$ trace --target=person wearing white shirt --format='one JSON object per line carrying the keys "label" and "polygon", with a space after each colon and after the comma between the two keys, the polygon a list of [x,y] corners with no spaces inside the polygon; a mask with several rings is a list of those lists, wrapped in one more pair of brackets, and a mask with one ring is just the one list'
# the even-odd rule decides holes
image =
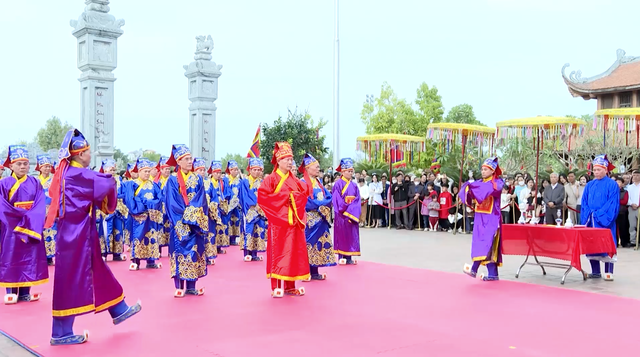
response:
{"label": "person wearing white shirt", "polygon": [[370,196],[369,187],[367,186],[364,178],[360,177],[358,180],[358,186],[360,195],[361,203],[361,213],[359,219],[360,227],[364,227],[366,220],[367,216],[367,212],[368,200]]}
{"label": "person wearing white shirt", "polygon": [[640,204],[640,170],[635,170],[632,174],[632,182],[627,186],[628,198],[628,213],[630,241],[631,245],[634,246],[636,245],[637,232],[636,232],[638,224],[638,208]]}
{"label": "person wearing white shirt", "polygon": [[370,212],[367,218],[368,226],[372,228],[376,228],[380,226],[383,214],[384,214],[383,209],[380,205],[383,201],[382,197],[383,187],[381,182],[378,182],[378,176],[374,173],[371,177],[372,182],[368,184],[369,190],[369,199],[368,203]]}

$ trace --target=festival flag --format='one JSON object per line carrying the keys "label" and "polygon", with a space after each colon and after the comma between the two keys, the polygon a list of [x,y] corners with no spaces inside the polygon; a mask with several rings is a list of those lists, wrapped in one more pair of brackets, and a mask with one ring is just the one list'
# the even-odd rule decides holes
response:
{"label": "festival flag", "polygon": [[259,123],[254,139],[253,139],[251,147],[247,155],[247,158],[259,158],[260,156],[260,138],[261,126]]}

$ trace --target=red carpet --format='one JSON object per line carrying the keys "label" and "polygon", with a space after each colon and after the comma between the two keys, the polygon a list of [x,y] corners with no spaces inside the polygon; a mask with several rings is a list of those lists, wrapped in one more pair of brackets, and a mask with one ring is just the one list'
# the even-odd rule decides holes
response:
{"label": "red carpet", "polygon": [[128,303],[133,304],[139,297],[143,302],[143,312],[121,325],[113,327],[108,312],[76,318],[76,334],[88,328],[92,334],[87,344],[70,347],[49,347],[52,284],[44,286],[43,301],[0,307],[0,328],[45,356],[115,356],[119,357],[210,356],[234,357],[239,356],[283,357],[292,356],[448,356],[578,356],[629,355],[639,344],[632,335],[620,339],[619,331],[634,331],[640,318],[640,302],[635,300],[506,281],[486,283],[461,275],[370,263],[325,269],[329,274],[328,281],[305,283],[307,296],[271,299],[263,262],[244,263],[240,253],[231,248],[231,253],[218,258],[217,264],[198,285],[206,287],[206,296],[173,299],[173,286],[166,263],[164,270],[128,272],[128,263],[109,263],[124,286]]}

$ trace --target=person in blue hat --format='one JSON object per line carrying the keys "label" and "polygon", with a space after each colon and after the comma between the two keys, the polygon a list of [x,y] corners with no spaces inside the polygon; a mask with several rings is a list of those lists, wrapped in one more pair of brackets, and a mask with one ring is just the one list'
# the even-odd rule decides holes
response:
{"label": "person in blue hat", "polygon": [[244,236],[242,237],[240,245],[244,252],[244,262],[261,261],[264,259],[257,253],[266,251],[266,234],[268,227],[266,216],[257,201],[258,189],[262,181],[261,177],[264,169],[264,165],[262,160],[258,158],[249,158],[247,170],[249,171],[249,176],[241,180],[239,196],[243,213],[245,219]]}
{"label": "person in blue hat", "polygon": [[[171,167],[166,164],[169,158],[168,156],[161,156],[159,161],[156,166],[158,173],[154,180],[159,186],[164,196],[165,187],[169,177],[171,176]],[[166,212],[164,205],[164,198],[163,201],[162,206],[163,220],[164,224],[162,233],[159,238],[160,256],[162,256],[162,248],[168,246],[169,242],[170,232],[170,223],[168,218]]]}
{"label": "person in blue hat", "polygon": [[352,180],[354,173],[354,164],[352,159],[348,158],[343,158],[335,171],[341,173],[341,177],[335,181],[332,191],[332,201],[334,209],[334,248],[339,257],[338,263],[341,265],[354,265],[358,262],[352,258],[355,256],[360,256],[359,219],[361,213],[360,192],[358,185]]}
{"label": "person in blue hat", "polygon": [[162,197],[161,189],[150,177],[151,169],[156,165],[147,158],[138,158],[132,172],[137,173],[138,178],[128,182],[123,186],[124,203],[127,207],[132,218],[131,243],[131,258],[130,271],[136,271],[140,269],[140,260],[146,260],[146,269],[160,269],[163,265],[158,261],[160,257],[159,238],[163,231],[162,208]]}
{"label": "person in blue hat", "polygon": [[[619,209],[619,189],[617,183],[609,177],[609,173],[616,167],[609,160],[606,155],[600,155],[595,157],[592,167],[594,179],[588,182],[583,192],[582,197],[580,215],[582,224],[590,227],[607,229],[611,231],[611,237],[614,248],[617,244],[616,221]],[[587,255],[593,272],[587,276],[592,279],[597,279],[602,278],[601,267],[600,261],[604,263],[605,271],[604,280],[609,281],[613,281],[614,264],[617,260],[617,255],[610,256],[606,253]]]}
{"label": "person in blue hat", "polygon": [[498,267],[502,265],[502,258],[501,245],[502,239],[501,232],[502,224],[500,204],[501,200],[501,193],[504,182],[502,178],[502,172],[499,166],[497,157],[492,157],[485,160],[481,168],[482,180],[464,183],[460,189],[460,195],[464,204],[474,208],[475,213],[472,239],[471,256],[473,261],[472,265],[466,264],[463,270],[465,274],[475,278],[480,265],[486,265],[488,272],[487,276],[481,275],[482,281],[494,281],[499,280]]}
{"label": "person in blue hat", "polygon": [[229,183],[230,195],[227,199],[228,205],[228,230],[230,245],[234,246],[239,245],[239,238],[243,236],[244,232],[244,226],[243,221],[244,219],[239,197],[241,176],[238,164],[235,160],[229,160],[227,163],[226,172]]}
{"label": "person in blue hat", "polygon": [[128,218],[129,214],[127,209],[123,202],[122,183],[120,177],[116,175],[116,162],[112,159],[106,159],[102,161],[99,172],[109,174],[113,177],[115,182],[118,196],[118,201],[116,211],[110,214],[106,214],[98,209],[96,213],[96,219],[100,241],[100,244],[103,260],[107,260],[108,255],[112,255],[113,261],[126,261],[127,257],[124,253],[124,242],[123,229],[124,223]]}
{"label": "person in blue hat", "polygon": [[206,194],[206,201],[209,208],[208,212],[209,224],[209,230],[205,237],[205,256],[208,265],[215,265],[215,259],[217,258],[216,233],[217,220],[219,220],[217,206],[212,208],[212,200],[217,199],[217,197],[213,199],[214,189],[210,179],[207,173],[206,160],[203,158],[194,158],[192,166],[194,172],[203,178],[204,187]]}
{"label": "person in blue hat", "polygon": [[208,173],[210,176],[211,186],[211,195],[210,210],[215,211],[210,213],[210,217],[216,217],[216,212],[217,214],[215,231],[216,229],[216,240],[217,254],[226,254],[226,248],[230,246],[228,228],[229,217],[228,212],[228,204],[227,199],[231,194],[230,186],[227,177],[222,177],[222,162],[213,159],[209,168]]}
{"label": "person in blue hat", "polygon": [[[43,188],[45,196],[46,210],[48,212],[51,201],[49,194],[49,190],[53,177],[52,172],[54,171],[53,166],[53,162],[49,155],[36,155],[37,162],[35,170],[39,172],[38,180],[39,180]],[[57,226],[54,224],[51,228],[45,229],[43,232],[45,242],[45,246],[47,254],[47,261],[50,266],[54,265],[55,249],[55,238],[57,231]]]}
{"label": "person in blue hat", "polygon": [[171,269],[171,276],[174,280],[175,288],[174,297],[182,298],[186,295],[200,296],[204,294],[204,287],[196,288],[196,284],[199,279],[207,275],[207,265],[205,251],[205,241],[209,231],[208,207],[203,178],[193,172],[193,159],[189,148],[181,143],[172,146],[171,155],[166,164],[176,168],[175,174],[170,177],[165,188],[165,208],[171,224],[171,232],[169,249]]}
{"label": "person in blue hat", "polygon": [[7,157],[3,165],[11,170],[10,176],[0,180],[0,286],[6,288],[4,304],[14,304],[20,301],[36,301],[40,299],[41,293],[31,293],[31,287],[47,283],[49,278],[47,263],[47,257],[43,235],[44,218],[46,214],[46,197],[42,186],[36,177],[28,176],[29,166],[29,154],[26,147],[22,145],[13,145],[8,148]]}
{"label": "person in blue hat", "polygon": [[45,222],[45,229],[50,227],[58,217],[58,238],[56,248],[56,263],[54,279],[52,311],[53,319],[51,345],[56,346],[86,343],[90,334],[86,329],[82,335],[75,335],[73,329],[75,316],[91,313],[109,312],[114,325],[120,324],[140,312],[142,308],[140,300],[136,305],[128,306],[125,300],[123,289],[102,258],[96,223],[96,207],[106,214],[114,213],[117,205],[117,187],[111,174],[102,174],[88,169],[91,162],[90,144],[78,129],[71,129],[66,134],[58,154],[60,162],[50,187],[52,203]]}
{"label": "person in blue hat", "polygon": [[318,269],[321,267],[336,266],[336,257],[333,247],[331,234],[330,230],[331,226],[331,218],[332,196],[329,190],[325,188],[320,180],[320,166],[317,160],[311,154],[306,153],[298,170],[299,173],[303,175],[302,181],[311,186],[312,190],[309,191],[309,197],[306,206],[306,213],[307,223],[305,231],[307,249],[309,257],[310,273],[310,278],[305,281],[318,280],[325,280],[328,275],[325,273],[320,274]]}

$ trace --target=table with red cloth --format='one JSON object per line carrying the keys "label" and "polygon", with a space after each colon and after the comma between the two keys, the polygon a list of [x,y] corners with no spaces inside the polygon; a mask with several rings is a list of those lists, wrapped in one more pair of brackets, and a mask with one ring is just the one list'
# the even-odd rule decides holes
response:
{"label": "table with red cloth", "polygon": [[[541,266],[544,275],[546,275],[545,266],[556,268],[567,268],[561,282],[563,284],[568,273],[573,267],[582,272],[585,281],[586,275],[581,266],[581,255],[590,254],[606,253],[612,257],[616,254],[617,248],[611,236],[611,231],[603,228],[573,227],[560,227],[549,225],[511,224],[503,224],[502,229],[502,254],[507,255],[517,255],[526,256],[525,260],[516,273],[516,279],[522,268],[527,264]],[[571,264],[563,264],[538,261],[538,257],[543,257],[567,261]],[[534,258],[537,263],[527,263],[530,256]]]}

